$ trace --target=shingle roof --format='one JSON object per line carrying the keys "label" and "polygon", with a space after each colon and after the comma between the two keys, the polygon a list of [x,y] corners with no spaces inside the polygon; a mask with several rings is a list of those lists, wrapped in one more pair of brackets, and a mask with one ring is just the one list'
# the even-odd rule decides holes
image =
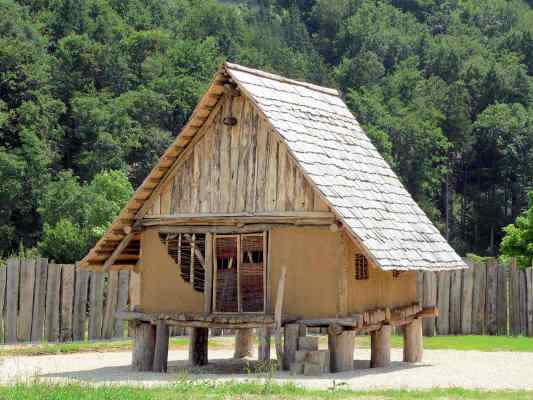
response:
{"label": "shingle roof", "polygon": [[248,95],[287,144],[291,153],[306,175],[347,228],[360,242],[378,266],[385,270],[392,269],[408,270],[413,269],[440,270],[466,268],[465,264],[443,237],[412,198],[393,171],[376,149],[340,97],[338,91],[288,79],[226,62],[226,70],[244,93]]}

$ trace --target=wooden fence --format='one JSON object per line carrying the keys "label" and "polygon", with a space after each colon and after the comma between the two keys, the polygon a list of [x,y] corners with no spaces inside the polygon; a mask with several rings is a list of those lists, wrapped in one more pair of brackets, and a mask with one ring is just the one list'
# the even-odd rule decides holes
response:
{"label": "wooden fence", "polygon": [[466,260],[470,267],[468,270],[435,273],[431,272],[419,272],[417,276],[417,291],[419,300],[423,306],[437,305],[439,309],[439,317],[424,320],[424,335],[429,336],[435,335],[462,334],[516,335],[533,336],[533,268],[522,270],[518,269],[513,261],[510,266],[499,266],[496,260],[490,260],[482,263]]}
{"label": "wooden fence", "polygon": [[[8,260],[6,267],[0,267],[0,343],[33,342],[46,341],[50,342],[124,337],[127,333],[126,323],[115,318],[115,311],[127,307],[130,282],[130,271],[102,273],[90,272],[69,264],[54,264],[45,259],[13,259]],[[439,317],[424,320],[424,335],[452,334],[526,335],[533,336],[533,267],[521,271],[513,265],[507,267],[499,266],[494,259],[485,263],[468,262],[471,267],[467,270],[438,273],[420,272],[417,276],[417,290],[420,303],[425,306],[439,306]],[[172,329],[171,335],[181,335],[185,333],[183,329]],[[232,333],[216,329],[211,334],[216,335]]]}
{"label": "wooden fence", "polygon": [[126,331],[126,323],[115,318],[115,311],[126,307],[128,300],[130,272],[126,271],[103,273],[89,272],[74,265],[48,263],[47,259],[21,259],[11,258],[5,267],[0,267],[0,343],[33,342],[46,341],[50,342],[123,337]]}

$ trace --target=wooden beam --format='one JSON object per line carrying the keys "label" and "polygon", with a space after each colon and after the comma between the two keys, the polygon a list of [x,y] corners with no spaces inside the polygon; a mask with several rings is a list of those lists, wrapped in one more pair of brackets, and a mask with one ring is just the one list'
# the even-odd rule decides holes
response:
{"label": "wooden beam", "polygon": [[285,212],[283,213],[238,213],[216,214],[184,214],[168,215],[148,216],[144,217],[141,223],[143,227],[166,225],[194,226],[198,225],[231,226],[240,226],[248,224],[266,223],[275,224],[288,224],[300,226],[304,225],[321,226],[330,226],[335,219],[334,214],[327,212]]}
{"label": "wooden beam", "polygon": [[133,238],[134,236],[134,232],[130,232],[129,234],[124,237],[124,238],[115,249],[109,258],[105,261],[103,265],[103,269],[104,271],[108,271],[110,267],[114,264],[117,259],[122,252],[128,245]]}

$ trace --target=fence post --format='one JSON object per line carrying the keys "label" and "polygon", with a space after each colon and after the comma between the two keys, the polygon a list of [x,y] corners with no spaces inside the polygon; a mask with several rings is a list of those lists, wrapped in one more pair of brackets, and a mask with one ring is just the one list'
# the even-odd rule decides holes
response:
{"label": "fence post", "polygon": [[90,280],[90,299],[89,322],[89,340],[101,339],[102,335],[103,311],[104,278],[104,273],[98,272],[92,272]]}
{"label": "fence post", "polygon": [[533,336],[533,268],[531,267],[526,270],[526,277],[527,299],[526,297],[527,303],[527,332],[528,336]]}
{"label": "fence post", "polygon": [[462,270],[459,270],[451,272],[450,299],[450,334],[461,334],[461,315],[462,293]]}
{"label": "fence post", "polygon": [[[423,293],[423,300],[422,304],[424,307],[435,306],[437,305],[437,295],[436,274],[433,272],[423,272],[423,284],[424,288]],[[435,318],[428,318],[423,320],[423,330],[425,336],[435,336]]]}
{"label": "fence post", "polygon": [[474,272],[473,262],[469,259],[464,259],[468,266],[468,269],[462,271],[462,278],[463,282],[462,289],[461,322],[461,330],[462,334],[471,334],[472,330],[472,316],[473,294]]}
{"label": "fence post", "polygon": [[87,270],[80,268],[76,263],[76,274],[75,293],[73,315],[73,340],[78,341],[84,340],[85,336],[85,322],[87,318],[87,304],[88,296],[89,274]]}
{"label": "fence post", "polygon": [[0,344],[4,343],[5,324],[4,317],[4,309],[6,294],[7,267],[8,266],[0,266]]}
{"label": "fence post", "polygon": [[496,335],[498,330],[497,319],[497,287],[498,267],[497,260],[491,258],[486,265],[486,303],[485,310],[486,314],[485,318],[486,326],[486,333],[490,335]]}
{"label": "fence post", "polygon": [[486,283],[486,268],[484,264],[478,263],[474,263],[474,280],[472,314],[472,334],[480,334],[484,334],[485,318]]}
{"label": "fence post", "polygon": [[45,319],[45,339],[50,342],[55,342],[59,340],[60,326],[60,293],[61,271],[61,264],[49,264],[48,273],[46,302]]}
{"label": "fence post", "polygon": [[43,333],[45,317],[45,309],[47,281],[48,260],[44,258],[36,259],[35,278],[35,286],[33,308],[32,315],[31,342],[40,342],[43,338]]}
{"label": "fence post", "polygon": [[501,265],[498,265],[497,272],[497,335],[509,335],[508,326],[508,320],[509,314],[508,305],[509,307],[508,298],[509,270],[509,269]]}
{"label": "fence post", "polygon": [[519,303],[520,297],[519,272],[516,263],[516,259],[512,259],[509,269],[509,312],[509,316],[510,334],[517,337],[520,333],[520,308]]}
{"label": "fence post", "polygon": [[16,258],[10,258],[7,263],[7,274],[6,309],[6,343],[13,344],[17,342],[17,323],[18,309],[19,287],[20,259]]}
{"label": "fence post", "polygon": [[62,264],[62,283],[61,287],[62,291],[61,312],[61,328],[60,341],[72,341],[73,337],[73,314],[75,279],[75,266],[71,264]]}
{"label": "fence post", "polygon": [[437,282],[438,280],[438,288],[437,293],[438,297],[437,301],[439,310],[439,314],[437,318],[437,331],[439,335],[449,335],[449,327],[450,315],[449,311],[450,301],[450,272],[439,272]]}

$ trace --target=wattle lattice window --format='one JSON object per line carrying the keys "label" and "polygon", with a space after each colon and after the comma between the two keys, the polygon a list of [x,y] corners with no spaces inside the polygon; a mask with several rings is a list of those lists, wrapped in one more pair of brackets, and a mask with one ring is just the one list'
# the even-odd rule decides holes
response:
{"label": "wattle lattice window", "polygon": [[367,258],[362,254],[356,254],[355,257],[355,279],[358,280],[369,280],[368,262]]}
{"label": "wattle lattice window", "polygon": [[179,272],[183,280],[190,283],[196,291],[204,292],[205,264],[205,258],[206,238],[206,234],[170,233],[159,233],[160,239],[166,248],[168,254],[178,266]]}

